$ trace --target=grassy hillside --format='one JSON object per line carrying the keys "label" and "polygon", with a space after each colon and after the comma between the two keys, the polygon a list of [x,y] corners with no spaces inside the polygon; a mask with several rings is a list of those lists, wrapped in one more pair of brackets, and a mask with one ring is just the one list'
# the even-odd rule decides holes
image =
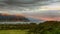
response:
{"label": "grassy hillside", "polygon": [[33,34],[31,33],[36,34],[60,34],[60,20],[59,22],[57,21],[47,21],[43,23],[40,23],[38,26],[31,29],[30,28],[29,34]]}
{"label": "grassy hillside", "polygon": [[26,34],[27,32],[27,30],[0,30],[0,34]]}
{"label": "grassy hillside", "polygon": [[60,34],[60,21],[48,21],[38,24],[34,23],[26,24],[0,24],[0,34]]}

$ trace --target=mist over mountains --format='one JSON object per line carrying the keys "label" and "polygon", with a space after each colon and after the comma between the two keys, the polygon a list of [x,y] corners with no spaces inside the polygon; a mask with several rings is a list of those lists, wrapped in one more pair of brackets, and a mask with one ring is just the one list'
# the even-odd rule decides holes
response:
{"label": "mist over mountains", "polygon": [[28,17],[25,17],[21,15],[17,16],[19,15],[15,16],[17,15],[12,15],[4,14],[0,13],[0,20],[1,22],[4,21],[10,22],[8,21],[16,22],[14,21],[19,22],[17,21],[22,22],[42,22],[44,20],[40,20]]}
{"label": "mist over mountains", "polygon": [[44,20],[40,20],[35,18],[28,18],[31,22],[40,23],[40,22],[44,22]]}

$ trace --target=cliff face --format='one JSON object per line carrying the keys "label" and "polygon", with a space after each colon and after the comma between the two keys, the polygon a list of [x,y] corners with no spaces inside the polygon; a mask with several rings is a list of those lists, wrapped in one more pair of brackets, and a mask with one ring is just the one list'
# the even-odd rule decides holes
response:
{"label": "cliff face", "polygon": [[29,21],[26,17],[22,16],[18,16],[12,15],[4,15],[0,14],[0,21],[18,21],[25,22],[29,22]]}

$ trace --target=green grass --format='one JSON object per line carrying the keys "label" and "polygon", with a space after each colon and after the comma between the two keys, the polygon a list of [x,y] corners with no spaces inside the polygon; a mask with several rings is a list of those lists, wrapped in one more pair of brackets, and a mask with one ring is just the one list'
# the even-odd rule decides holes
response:
{"label": "green grass", "polygon": [[0,30],[0,34],[26,34],[27,32],[27,30]]}

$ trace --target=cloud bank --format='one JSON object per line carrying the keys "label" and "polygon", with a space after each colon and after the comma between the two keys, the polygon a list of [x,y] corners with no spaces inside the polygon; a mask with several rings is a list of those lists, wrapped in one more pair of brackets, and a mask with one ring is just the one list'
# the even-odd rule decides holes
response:
{"label": "cloud bank", "polygon": [[[15,1],[11,3],[11,1],[5,0],[0,0],[1,1],[0,4],[1,9],[0,7],[0,13],[4,13],[13,14],[22,14],[26,16],[27,17],[35,18],[35,19],[48,20],[55,20],[60,21],[60,0],[12,0]],[[3,1],[3,2],[2,3],[2,1]],[[9,2],[9,3],[8,4],[8,2]]]}

